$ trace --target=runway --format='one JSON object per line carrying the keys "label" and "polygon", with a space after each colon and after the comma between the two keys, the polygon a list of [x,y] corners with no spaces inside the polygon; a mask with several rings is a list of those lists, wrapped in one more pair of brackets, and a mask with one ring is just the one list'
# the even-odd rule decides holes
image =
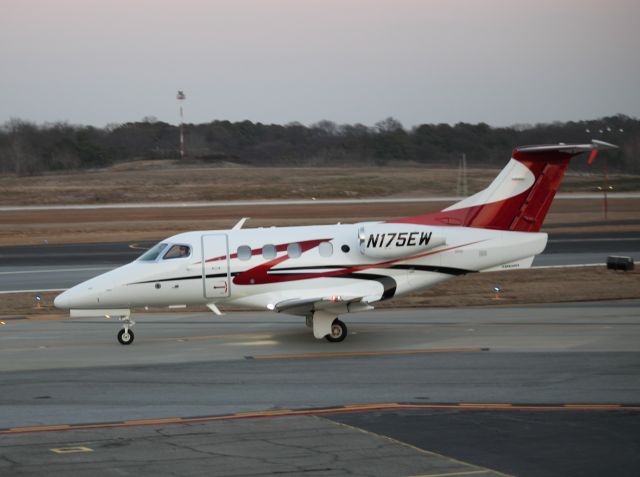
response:
{"label": "runway", "polygon": [[[0,248],[0,292],[21,291],[39,292],[50,290],[62,290],[135,259],[147,248],[153,245],[153,242],[140,242],[132,243],[122,242],[118,243],[75,244],[50,244],[22,246],[5,246]],[[605,262],[607,255],[613,254],[631,256],[636,261],[640,261],[640,232],[607,232],[599,233],[551,234],[545,252],[534,259],[534,266],[554,266],[588,264],[601,264]]]}
{"label": "runway", "polygon": [[[264,313],[235,313],[217,318],[207,314],[137,316],[135,344],[125,348],[114,340],[119,324],[106,320],[8,320],[0,328],[0,425],[3,450],[0,468],[14,473],[60,475],[76,472],[103,475],[133,473],[141,469],[159,475],[200,475],[209,464],[210,475],[267,475],[274,472],[321,475],[546,475],[603,475],[603,465],[617,475],[637,475],[639,468],[640,407],[640,301],[533,306],[421,310],[384,310],[347,317],[350,337],[340,345],[316,340],[299,319]],[[49,449],[77,447],[92,449],[59,455]],[[526,456],[539,451],[548,458],[532,461]],[[567,461],[567,455],[583,456],[582,460]],[[538,435],[554,441],[547,447]],[[594,445],[598,453],[584,457]],[[436,403],[452,404],[440,409]]]}

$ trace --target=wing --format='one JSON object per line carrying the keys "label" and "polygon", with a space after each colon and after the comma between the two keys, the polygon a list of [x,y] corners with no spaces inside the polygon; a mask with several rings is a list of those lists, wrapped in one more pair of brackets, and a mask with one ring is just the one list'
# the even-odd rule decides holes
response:
{"label": "wing", "polygon": [[336,315],[345,313],[370,310],[374,308],[361,296],[357,297],[346,297],[334,295],[333,296],[295,299],[288,299],[277,303],[269,308],[276,312],[302,316],[310,316],[318,311],[322,311]]}

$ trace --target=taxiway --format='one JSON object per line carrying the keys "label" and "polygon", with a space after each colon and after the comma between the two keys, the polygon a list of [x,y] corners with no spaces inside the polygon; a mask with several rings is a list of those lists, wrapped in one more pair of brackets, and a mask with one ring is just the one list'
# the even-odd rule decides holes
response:
{"label": "taxiway", "polygon": [[[233,313],[220,318],[202,314],[137,316],[135,344],[123,348],[114,338],[119,324],[106,320],[8,320],[0,328],[0,438],[3,448],[0,473],[64,475],[75,472],[103,475],[146,472],[161,475],[265,475],[273,473],[332,475],[578,475],[602,475],[605,468],[617,475],[637,475],[640,420],[640,301],[508,307],[420,310],[383,310],[349,317],[350,337],[340,345],[315,340],[299,319],[264,313]],[[530,451],[546,458],[530,460]],[[51,449],[72,449],[60,455]]]}

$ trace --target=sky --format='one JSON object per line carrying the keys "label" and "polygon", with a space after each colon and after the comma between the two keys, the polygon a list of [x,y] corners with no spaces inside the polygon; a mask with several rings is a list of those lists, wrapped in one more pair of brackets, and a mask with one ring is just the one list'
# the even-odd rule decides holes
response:
{"label": "sky", "polygon": [[640,0],[203,0],[0,0],[0,124],[14,117],[39,123],[59,121],[102,126],[153,117],[174,124],[179,122],[177,90],[185,91],[184,113],[186,122],[199,123],[215,120],[245,120],[284,124],[296,121],[308,125],[321,120],[371,125],[391,115],[408,127],[424,123],[484,122],[496,126],[598,118],[619,113],[640,117]]}

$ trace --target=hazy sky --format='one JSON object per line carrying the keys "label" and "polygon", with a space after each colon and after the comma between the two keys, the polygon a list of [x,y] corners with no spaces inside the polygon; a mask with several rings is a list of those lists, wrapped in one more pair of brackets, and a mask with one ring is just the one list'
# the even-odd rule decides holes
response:
{"label": "hazy sky", "polygon": [[73,123],[98,125],[139,120],[148,115],[176,124],[179,119],[175,96],[178,88],[186,92],[185,113],[188,122],[206,122],[214,119],[245,120],[280,123],[296,121],[309,124],[326,118],[341,123],[361,122],[370,125],[391,115],[407,126],[423,123],[487,122],[494,125],[594,118],[617,113],[640,116],[640,0],[257,0],[0,0],[0,123],[14,117],[41,122],[63,120]]}

